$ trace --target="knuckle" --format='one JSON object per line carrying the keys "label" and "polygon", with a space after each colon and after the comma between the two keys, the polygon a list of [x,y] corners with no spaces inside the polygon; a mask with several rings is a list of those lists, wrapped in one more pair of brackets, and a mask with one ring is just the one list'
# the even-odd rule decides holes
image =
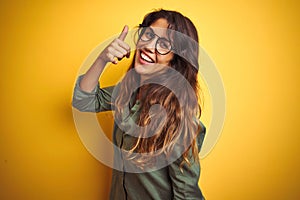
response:
{"label": "knuckle", "polygon": [[113,48],[110,46],[106,49],[110,52],[111,52]]}
{"label": "knuckle", "polygon": [[114,44],[119,43],[119,39],[117,38],[116,37],[113,41]]}
{"label": "knuckle", "polygon": [[111,54],[110,53],[106,53],[106,57],[110,59],[111,58]]}
{"label": "knuckle", "polygon": [[117,44],[114,42],[112,44],[111,42],[111,47],[116,47]]}
{"label": "knuckle", "polygon": [[129,45],[126,45],[125,47],[126,51],[130,51],[130,49]]}

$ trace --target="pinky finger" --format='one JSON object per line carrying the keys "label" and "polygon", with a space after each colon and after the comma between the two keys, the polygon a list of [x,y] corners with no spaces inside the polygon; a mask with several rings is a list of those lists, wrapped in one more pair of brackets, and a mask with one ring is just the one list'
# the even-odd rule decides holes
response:
{"label": "pinky finger", "polygon": [[117,61],[116,61],[114,56],[112,54],[109,54],[106,56],[110,59],[108,60],[114,64],[117,64]]}

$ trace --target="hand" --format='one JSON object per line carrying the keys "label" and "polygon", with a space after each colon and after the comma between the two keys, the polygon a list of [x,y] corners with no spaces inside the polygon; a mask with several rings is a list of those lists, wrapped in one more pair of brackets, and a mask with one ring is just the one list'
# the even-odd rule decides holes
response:
{"label": "hand", "polygon": [[111,63],[116,64],[119,62],[114,58],[118,58],[118,60],[120,60],[126,56],[128,59],[130,55],[130,46],[126,43],[124,41],[128,33],[128,27],[129,26],[125,25],[121,33],[118,38],[114,39],[100,54],[98,58],[102,59],[105,62],[113,62]]}

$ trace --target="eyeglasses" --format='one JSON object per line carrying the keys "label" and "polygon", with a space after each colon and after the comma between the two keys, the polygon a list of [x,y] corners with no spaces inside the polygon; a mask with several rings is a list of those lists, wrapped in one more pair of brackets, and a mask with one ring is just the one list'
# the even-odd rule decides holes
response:
{"label": "eyeglasses", "polygon": [[138,30],[139,39],[144,42],[148,42],[152,40],[156,37],[158,37],[157,42],[156,40],[155,48],[158,53],[162,55],[166,55],[167,54],[172,50],[172,46],[170,41],[167,39],[163,37],[158,36],[153,30],[151,27],[140,27]]}

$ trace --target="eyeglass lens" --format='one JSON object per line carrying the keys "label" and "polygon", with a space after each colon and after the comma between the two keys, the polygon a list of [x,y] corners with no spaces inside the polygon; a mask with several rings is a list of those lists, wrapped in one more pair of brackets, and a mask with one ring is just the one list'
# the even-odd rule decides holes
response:
{"label": "eyeglass lens", "polygon": [[172,48],[171,43],[169,40],[163,37],[159,37],[158,35],[154,33],[153,29],[149,27],[144,27],[139,29],[139,37],[142,41],[147,42],[152,40],[156,37],[158,37],[155,47],[158,53],[164,55],[170,52]]}

